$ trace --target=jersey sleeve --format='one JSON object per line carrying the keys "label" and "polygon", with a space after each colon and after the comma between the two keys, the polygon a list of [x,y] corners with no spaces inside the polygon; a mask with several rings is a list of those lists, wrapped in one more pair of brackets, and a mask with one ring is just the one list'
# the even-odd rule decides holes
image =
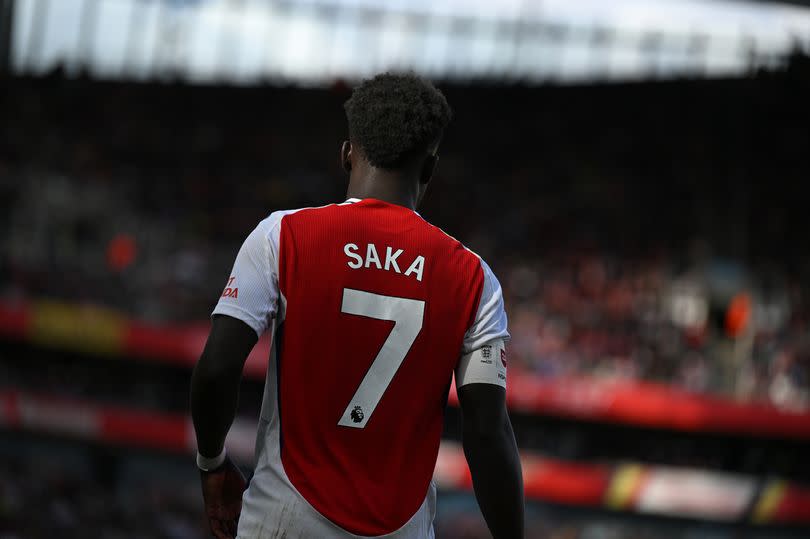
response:
{"label": "jersey sleeve", "polygon": [[476,314],[472,324],[465,334],[462,347],[462,354],[467,354],[487,343],[496,340],[509,340],[510,336],[507,329],[507,318],[504,307],[502,288],[496,277],[484,260],[480,260],[483,272],[483,279],[481,296]]}
{"label": "jersey sleeve", "polygon": [[472,383],[489,383],[506,387],[506,353],[505,346],[510,337],[507,328],[507,317],[505,312],[502,289],[497,279],[485,261],[480,260],[483,272],[483,278],[481,296],[474,321],[464,336],[462,348],[462,355],[455,372],[457,387]]}
{"label": "jersey sleeve", "polygon": [[236,318],[246,323],[261,337],[275,316],[278,309],[278,253],[279,229],[282,215],[277,211],[259,224],[245,240],[238,253],[229,278],[212,315],[221,314]]}

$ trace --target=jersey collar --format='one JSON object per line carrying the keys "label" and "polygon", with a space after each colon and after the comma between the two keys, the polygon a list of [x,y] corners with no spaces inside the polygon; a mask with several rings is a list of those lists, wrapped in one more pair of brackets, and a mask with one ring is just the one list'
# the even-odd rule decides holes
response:
{"label": "jersey collar", "polygon": [[[347,199],[343,204],[342,202],[343,205],[347,204],[351,204],[355,203],[360,202],[365,199],[354,198],[356,197],[352,197]],[[409,210],[416,214],[416,215],[421,217],[421,216],[417,211],[413,210]]]}

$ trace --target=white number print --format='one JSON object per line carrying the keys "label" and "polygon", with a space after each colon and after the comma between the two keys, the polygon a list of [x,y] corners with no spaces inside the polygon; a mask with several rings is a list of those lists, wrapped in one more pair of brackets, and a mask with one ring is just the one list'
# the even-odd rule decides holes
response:
{"label": "white number print", "polygon": [[423,325],[425,301],[382,295],[353,289],[344,288],[341,311],[344,313],[394,322],[394,326],[360,384],[337,425],[362,429],[367,423],[421,330]]}

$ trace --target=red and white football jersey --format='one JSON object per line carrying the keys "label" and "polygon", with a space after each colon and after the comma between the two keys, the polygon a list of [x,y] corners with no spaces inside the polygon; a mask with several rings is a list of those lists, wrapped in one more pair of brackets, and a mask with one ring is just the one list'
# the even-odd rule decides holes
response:
{"label": "red and white football jersey", "polygon": [[356,536],[431,537],[435,491],[431,482],[443,425],[444,410],[454,371],[458,387],[468,383],[507,384],[503,347],[508,335],[500,285],[487,265],[478,256],[409,209],[374,199],[354,200],[318,208],[274,212],[250,234],[240,250],[226,289],[213,313],[239,318],[260,334],[270,329],[274,336],[258,436],[256,472],[245,495],[239,530],[239,538],[270,537],[279,530],[291,537],[352,537]]}

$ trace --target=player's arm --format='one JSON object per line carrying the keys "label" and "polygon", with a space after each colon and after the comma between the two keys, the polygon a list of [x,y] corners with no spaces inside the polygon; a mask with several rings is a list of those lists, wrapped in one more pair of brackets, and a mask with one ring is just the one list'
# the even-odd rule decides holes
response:
{"label": "player's arm", "polygon": [[476,498],[489,528],[495,539],[523,538],[524,525],[524,506],[521,462],[505,402],[505,367],[502,380],[498,375],[501,369],[494,365],[501,362],[504,345],[502,341],[493,345],[487,345],[487,353],[479,349],[464,357],[457,376],[458,394],[462,412],[462,423],[463,449],[471,472]]}
{"label": "player's arm", "polygon": [[200,469],[205,512],[213,535],[218,539],[232,539],[236,537],[241,505],[242,493],[246,485],[245,480],[238,468],[227,458],[224,448],[225,439],[236,414],[241,376],[245,361],[257,340],[257,334],[250,326],[235,318],[225,315],[214,315],[212,328],[203,352],[192,374],[191,391],[191,412],[197,438],[198,452],[197,464]]}
{"label": "player's arm", "polygon": [[238,402],[238,390],[244,363],[259,337],[268,327],[276,312],[279,295],[277,281],[277,231],[280,219],[274,214],[262,222],[246,239],[240,249],[225,288],[213,312],[211,330],[203,352],[193,372],[191,387],[191,411],[198,444],[198,451],[204,460],[208,458],[221,458],[225,438],[234,418]]}
{"label": "player's arm", "polygon": [[234,419],[238,403],[239,387],[244,364],[257,339],[257,334],[252,328],[240,320],[226,315],[214,315],[211,331],[202,354],[192,374],[191,389],[191,412],[197,439],[198,452],[205,458],[214,459],[222,453],[226,436]]}
{"label": "player's arm", "polygon": [[224,291],[213,313],[212,327],[203,352],[192,374],[190,402],[192,417],[198,444],[197,464],[201,471],[201,480],[205,510],[212,532],[217,539],[233,539],[236,535],[245,481],[239,469],[228,459],[224,449],[224,442],[236,414],[242,372],[248,355],[276,312],[278,299],[275,230],[279,220],[271,216],[257,227],[243,243]]}
{"label": "player's arm", "polygon": [[473,323],[465,335],[462,350],[462,355],[455,372],[456,385],[462,412],[463,430],[463,447],[471,473],[476,497],[485,519],[495,539],[523,538],[524,510],[522,472],[517,446],[505,404],[507,376],[507,362],[505,346],[509,336],[502,292],[499,282],[487,264],[482,260],[483,279],[479,303]]}

